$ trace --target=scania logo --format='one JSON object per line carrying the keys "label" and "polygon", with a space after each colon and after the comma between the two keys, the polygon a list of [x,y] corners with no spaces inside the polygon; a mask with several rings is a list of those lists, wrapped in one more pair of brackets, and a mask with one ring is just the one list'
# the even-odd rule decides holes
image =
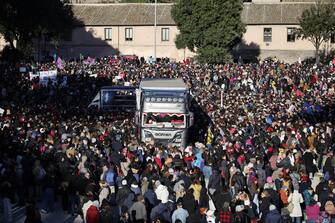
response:
{"label": "scania logo", "polygon": [[173,135],[171,133],[157,132],[159,133],[155,133],[154,135],[160,137],[164,136],[165,137],[170,137]]}

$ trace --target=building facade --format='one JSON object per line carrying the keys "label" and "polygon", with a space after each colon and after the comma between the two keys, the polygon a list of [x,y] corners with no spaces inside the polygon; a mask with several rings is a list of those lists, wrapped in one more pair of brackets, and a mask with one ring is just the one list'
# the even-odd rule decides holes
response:
{"label": "building facade", "polygon": [[[172,18],[171,13],[172,4],[157,4],[157,19],[156,36],[154,25],[154,4],[73,4],[73,11],[80,24],[73,32],[71,41],[61,43],[60,49],[64,57],[73,57],[82,53],[87,55],[98,56],[110,55],[118,52],[124,55],[133,55],[133,54],[147,58],[154,55],[155,35],[156,37],[156,57],[169,57],[178,61],[196,55],[187,49],[178,50],[175,46],[174,42],[175,38],[179,31]],[[309,57],[314,56],[314,47],[309,41],[297,39],[295,35],[295,31],[299,26],[299,18],[303,11],[308,8],[314,3],[309,0],[301,0],[297,2],[293,0],[272,0],[268,1],[258,0],[248,3],[244,3],[244,8],[242,14],[242,20],[246,25],[246,33],[244,34],[242,43],[237,47],[234,53],[235,57],[242,56],[243,59],[250,60],[257,58],[276,57],[287,62],[292,62]],[[334,38],[322,46],[322,50],[328,52],[335,48]]]}
{"label": "building facade", "polygon": [[[73,31],[71,40],[62,42],[57,47],[57,53],[64,58],[72,58],[77,57],[81,54],[89,56],[99,57],[116,54],[135,55],[147,58],[154,55],[156,41],[156,57],[168,57],[178,61],[196,55],[188,49],[176,49],[174,41],[179,31],[171,15],[172,4],[157,4],[157,26],[155,31],[154,22],[154,4],[124,4],[86,3],[84,4],[71,4],[78,25]],[[241,42],[234,52],[236,58],[240,56],[246,60],[254,60],[258,58],[274,57],[287,62],[292,62],[314,56],[314,47],[309,41],[297,39],[295,35],[295,29],[299,27],[299,18],[304,10],[308,8],[313,4],[313,0],[253,0],[249,2],[245,2],[241,17],[246,26],[246,31]],[[335,49],[335,42],[334,37],[322,46],[321,50],[328,52]],[[52,55],[55,51],[55,45],[46,43],[47,49],[43,51]]]}
{"label": "building facade", "polygon": [[154,23],[154,4],[75,4],[72,6],[75,17],[78,21],[78,25],[73,31],[71,41],[65,41],[60,43],[59,50],[59,54],[66,58],[75,57],[81,54],[100,57],[119,53],[125,55],[135,55],[147,58],[151,56],[154,57],[155,51],[155,37],[156,39],[156,57],[168,57],[176,60],[180,60],[196,55],[187,49],[177,49],[174,42],[175,38],[179,31],[172,18],[170,13],[172,4],[157,4],[157,25],[155,30]]}
{"label": "building facade", "polygon": [[[65,57],[75,57],[80,54],[98,57],[109,55],[117,54],[119,53],[123,55],[135,55],[147,58],[150,56],[154,56],[155,52],[154,48],[155,30],[154,26],[136,26],[132,25],[124,26],[107,25],[105,26],[92,26],[78,27],[73,30],[72,40],[67,42],[62,42],[59,48],[61,54]],[[184,58],[193,57],[195,54],[186,49],[182,49],[178,50],[175,46],[174,39],[178,32],[177,26],[163,25],[158,25],[156,28],[156,57],[160,58],[163,57],[167,57],[179,60]]]}

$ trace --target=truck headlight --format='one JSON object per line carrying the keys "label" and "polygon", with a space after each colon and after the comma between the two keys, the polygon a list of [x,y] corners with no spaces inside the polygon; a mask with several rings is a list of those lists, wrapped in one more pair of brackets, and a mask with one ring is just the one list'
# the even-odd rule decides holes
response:
{"label": "truck headlight", "polygon": [[153,137],[152,133],[148,131],[144,131],[144,135],[145,139],[146,142],[150,141],[154,138]]}
{"label": "truck headlight", "polygon": [[177,143],[181,142],[182,140],[182,133],[178,132],[180,133],[176,133],[175,137],[174,135],[174,140],[173,141]]}

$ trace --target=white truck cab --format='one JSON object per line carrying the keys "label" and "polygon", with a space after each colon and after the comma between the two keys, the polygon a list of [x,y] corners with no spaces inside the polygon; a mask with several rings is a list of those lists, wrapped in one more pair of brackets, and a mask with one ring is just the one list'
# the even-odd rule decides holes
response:
{"label": "white truck cab", "polygon": [[188,138],[188,128],[193,125],[193,114],[190,110],[190,103],[191,99],[190,92],[186,85],[182,79],[145,79],[141,81],[139,88],[136,91],[136,118],[135,118],[137,127],[139,140],[145,143],[151,143],[178,146],[185,148]]}

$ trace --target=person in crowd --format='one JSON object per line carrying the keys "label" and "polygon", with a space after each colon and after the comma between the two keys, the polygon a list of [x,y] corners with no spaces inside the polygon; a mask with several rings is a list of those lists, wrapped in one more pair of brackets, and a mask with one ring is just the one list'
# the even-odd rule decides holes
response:
{"label": "person in crowd", "polygon": [[292,218],[292,222],[295,223],[301,223],[302,221],[303,211],[302,213],[301,203],[305,202],[304,201],[302,196],[300,192],[299,194],[299,188],[294,188],[293,194],[292,192],[288,198],[289,205],[292,205],[292,209],[290,215]]}
{"label": "person in crowd", "polygon": [[178,219],[181,223],[186,223],[186,219],[187,219],[189,215],[187,210],[184,209],[183,206],[182,198],[179,198],[177,202],[177,209],[175,210],[174,211],[172,215],[172,223],[173,223],[177,222]]}
{"label": "person in crowd", "polygon": [[234,217],[233,213],[231,212],[229,203],[227,202],[226,202],[222,205],[224,206],[220,208],[218,212],[218,216],[219,222],[224,223],[233,223]]}
{"label": "person in crowd", "polygon": [[132,221],[136,223],[145,223],[147,220],[147,215],[146,208],[144,202],[144,198],[142,195],[138,195],[137,200],[138,201],[134,203],[129,210],[130,214],[132,217]]}
{"label": "person in crowd", "polygon": [[312,199],[309,203],[307,207],[306,208],[307,222],[310,223],[316,223],[318,220],[320,213],[320,207],[314,199]]}
{"label": "person in crowd", "polygon": [[35,205],[35,202],[31,201],[27,203],[26,208],[26,217],[24,221],[24,223],[42,223],[41,218],[41,217],[40,213],[38,209]]}
{"label": "person in crowd", "polygon": [[265,219],[265,223],[280,223],[282,222],[282,218],[281,215],[277,209],[275,205],[271,204],[269,208],[269,210],[268,214],[267,214]]}

